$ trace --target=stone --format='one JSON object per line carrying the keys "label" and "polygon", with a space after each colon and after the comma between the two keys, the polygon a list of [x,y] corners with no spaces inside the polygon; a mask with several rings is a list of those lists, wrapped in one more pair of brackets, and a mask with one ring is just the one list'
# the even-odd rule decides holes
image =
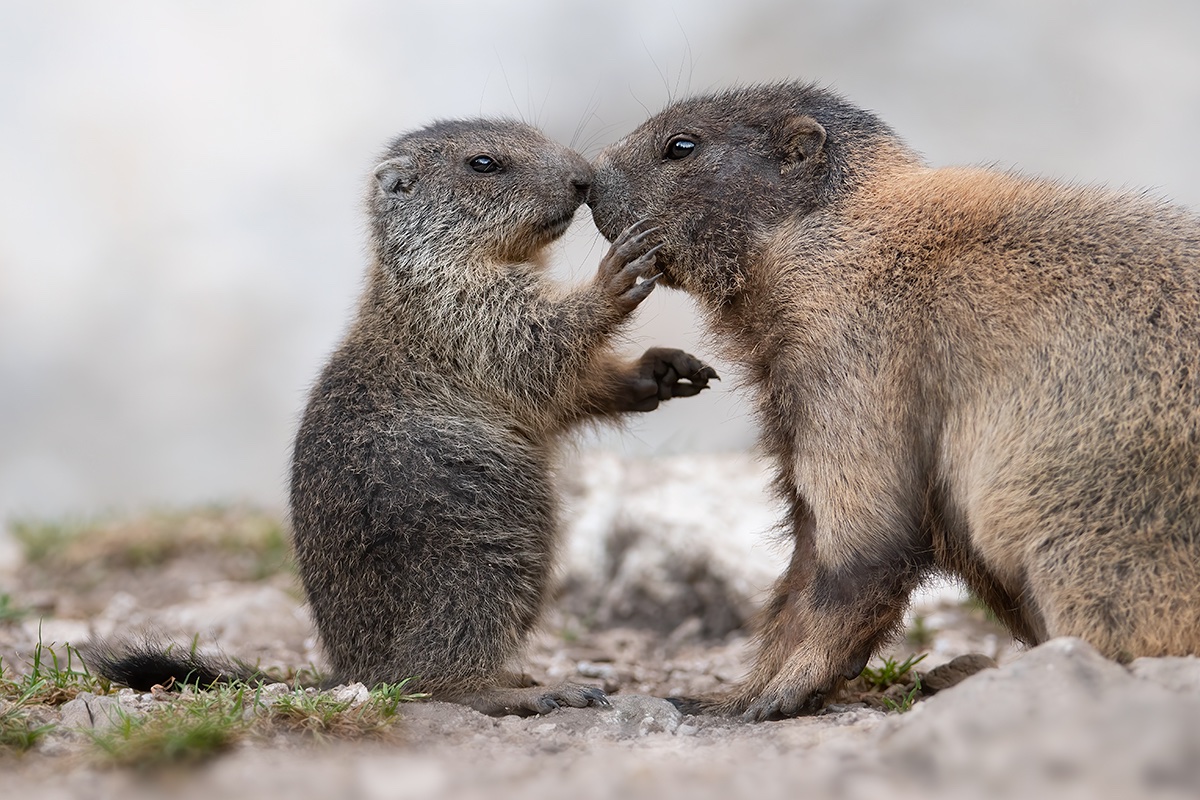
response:
{"label": "stone", "polygon": [[121,723],[123,717],[140,716],[144,712],[120,702],[119,698],[114,696],[97,696],[89,692],[82,692],[61,707],[60,725],[67,729],[104,731]]}
{"label": "stone", "polygon": [[545,716],[545,721],[554,724],[557,732],[591,739],[624,740],[644,737],[653,734],[674,734],[681,724],[683,716],[673,704],[663,699],[643,695],[627,694],[609,696],[610,707],[576,709],[564,708]]}
{"label": "stone", "polygon": [[332,689],[331,692],[333,698],[336,702],[347,703],[352,707],[360,705],[368,701],[370,697],[370,693],[366,686],[359,682],[351,684],[339,686]]}
{"label": "stone", "polygon": [[931,695],[955,685],[977,673],[985,669],[997,668],[997,662],[992,658],[982,654],[973,653],[959,656],[920,675],[922,694]]}
{"label": "stone", "polygon": [[919,704],[906,714],[892,716],[879,730],[875,744],[883,772],[901,783],[927,788],[970,787],[974,793],[1019,797],[1090,786],[1090,792],[1070,796],[1135,797],[1152,790],[1194,790],[1200,786],[1200,696],[1135,676],[1079,639],[1065,638],[1049,641],[1002,668],[985,670]]}
{"label": "stone", "polygon": [[766,465],[749,454],[704,455],[624,461],[612,455],[589,454],[587,463],[563,469],[566,539],[567,607],[598,625],[632,624],[660,631],[664,636],[681,627],[690,635],[722,636],[747,624],[767,591],[783,570],[790,553],[771,536],[783,512],[769,490],[770,474]]}
{"label": "stone", "polygon": [[1187,657],[1139,658],[1131,662],[1128,668],[1131,674],[1139,678],[1153,682],[1173,691],[1189,693],[1200,696],[1200,660],[1194,656]]}

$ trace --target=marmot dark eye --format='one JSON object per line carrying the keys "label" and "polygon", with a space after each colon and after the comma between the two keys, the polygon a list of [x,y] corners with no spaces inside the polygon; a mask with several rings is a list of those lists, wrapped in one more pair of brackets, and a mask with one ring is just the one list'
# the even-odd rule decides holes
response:
{"label": "marmot dark eye", "polygon": [[477,155],[467,162],[469,167],[473,170],[480,173],[494,173],[500,170],[500,163],[495,159],[486,155]]}
{"label": "marmot dark eye", "polygon": [[666,158],[673,160],[680,160],[688,157],[696,150],[696,142],[687,137],[681,136],[673,139],[668,142],[665,154]]}

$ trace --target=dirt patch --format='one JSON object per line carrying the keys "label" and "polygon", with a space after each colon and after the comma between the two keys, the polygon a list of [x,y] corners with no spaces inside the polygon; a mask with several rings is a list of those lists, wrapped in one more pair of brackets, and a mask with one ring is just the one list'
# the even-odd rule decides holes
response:
{"label": "dirt patch", "polygon": [[[107,525],[91,539],[69,536],[4,577],[0,606],[0,654],[5,668],[0,717],[15,739],[0,747],[0,766],[12,791],[47,797],[271,797],[661,797],[793,797],[799,794],[891,797],[974,796],[982,791],[972,764],[977,760],[991,780],[1036,794],[1047,787],[1147,790],[1199,787],[1200,781],[1187,766],[1200,745],[1200,711],[1187,705],[1200,679],[1194,659],[1141,659],[1128,669],[1103,660],[1084,645],[1047,645],[1020,658],[1006,634],[977,606],[931,595],[910,614],[908,632],[819,716],[754,725],[723,718],[684,716],[662,698],[715,692],[737,681],[752,659],[752,643],[740,627],[714,635],[713,597],[689,607],[687,573],[665,595],[682,618],[671,625],[602,622],[586,612],[596,588],[565,595],[529,648],[525,669],[536,682],[581,681],[601,686],[612,695],[609,709],[562,709],[541,717],[493,719],[461,706],[382,695],[356,685],[314,695],[280,684],[246,694],[132,692],[71,675],[80,668],[68,643],[149,626],[192,647],[215,648],[288,674],[321,666],[311,626],[285,559],[275,558],[270,530],[279,520],[242,509],[210,510]],[[1122,725],[1131,714],[1169,732],[1149,746]],[[143,719],[156,720],[145,738],[124,749],[110,737]],[[191,725],[200,712],[217,716],[218,728],[196,732]],[[33,668],[42,670],[37,697],[20,698]],[[1058,725],[1073,739],[1067,752],[1054,751]],[[169,546],[148,540],[190,530]],[[654,599],[644,594],[636,600],[640,615]]]}

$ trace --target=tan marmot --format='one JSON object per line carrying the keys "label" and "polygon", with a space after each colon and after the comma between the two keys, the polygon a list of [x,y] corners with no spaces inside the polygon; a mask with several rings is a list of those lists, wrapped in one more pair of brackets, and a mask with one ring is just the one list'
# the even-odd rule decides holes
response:
{"label": "tan marmot", "polygon": [[795,555],[761,618],[756,666],[738,689],[706,706],[758,719],[813,711],[843,676],[852,677],[900,622],[912,589],[935,570],[961,578],[1024,642],[1064,635],[1081,636],[1115,659],[1200,652],[1200,221],[1192,212],[1145,197],[988,170],[928,168],[878,117],[811,85],[782,84],[729,91],[676,103],[600,154],[590,200],[597,227],[611,239],[633,220],[647,218],[662,229],[658,263],[664,283],[695,294],[715,332],[756,389],[764,449],[777,463],[777,488],[789,504]]}
{"label": "tan marmot", "polygon": [[[654,229],[636,224],[618,238],[590,284],[569,293],[558,291],[542,273],[544,249],[564,232],[588,191],[592,171],[585,160],[525,124],[474,119],[439,123],[394,140],[375,172],[366,203],[370,221],[371,265],[357,317],[313,389],[295,442],[291,487],[291,515],[296,559],[334,682],[355,680],[371,685],[416,677],[411,687],[494,714],[539,712],[606,701],[602,690],[577,684],[525,688],[507,671],[545,607],[551,588],[559,530],[552,472],[562,436],[585,421],[655,408],[660,400],[697,394],[716,375],[712,369],[683,351],[655,348],[630,364],[617,358],[609,347],[624,320],[655,286]],[[102,672],[131,685],[163,681],[161,658],[134,649],[131,656],[103,658]],[[210,682],[230,674],[227,665],[186,663]]]}

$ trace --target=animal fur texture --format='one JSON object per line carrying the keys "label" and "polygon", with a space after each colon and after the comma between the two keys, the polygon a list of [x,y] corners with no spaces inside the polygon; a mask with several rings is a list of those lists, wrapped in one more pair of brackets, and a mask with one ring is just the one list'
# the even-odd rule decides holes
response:
{"label": "animal fur texture", "polygon": [[[565,231],[589,189],[592,172],[586,161],[527,125],[497,119],[440,122],[396,139],[382,156],[366,194],[371,259],[365,289],[350,329],[315,383],[295,439],[289,504],[296,561],[334,682],[393,683],[412,677],[411,688],[495,714],[544,712],[559,707],[606,703],[602,690],[578,685],[527,687],[509,669],[549,601],[560,527],[553,474],[560,445],[567,434],[590,421],[655,409],[661,400],[698,394],[716,374],[701,361],[679,350],[653,348],[632,362],[616,356],[612,345],[624,321],[655,286],[655,229],[631,224],[602,261],[594,281],[567,292],[543,275],[545,248]],[[188,665],[146,658],[154,647],[129,651],[158,671],[133,677],[140,683],[161,682]],[[117,672],[120,652],[104,661],[102,672]],[[218,663],[217,677],[245,677]]]}
{"label": "animal fur texture", "polygon": [[778,493],[787,501],[795,554],[761,616],[756,664],[741,686],[700,706],[763,720],[816,710],[842,677],[853,677],[900,623],[911,591],[934,571],[958,577],[1026,643],[1064,635],[1083,637],[1113,659],[1200,653],[1200,221],[1193,212],[1150,197],[986,169],[929,167],[880,118],[815,85],[786,83],[733,90],[677,102],[601,153],[589,202],[598,227],[610,239],[637,218],[660,227],[662,282],[695,295],[714,333],[755,391],[764,448],[776,465]]}

